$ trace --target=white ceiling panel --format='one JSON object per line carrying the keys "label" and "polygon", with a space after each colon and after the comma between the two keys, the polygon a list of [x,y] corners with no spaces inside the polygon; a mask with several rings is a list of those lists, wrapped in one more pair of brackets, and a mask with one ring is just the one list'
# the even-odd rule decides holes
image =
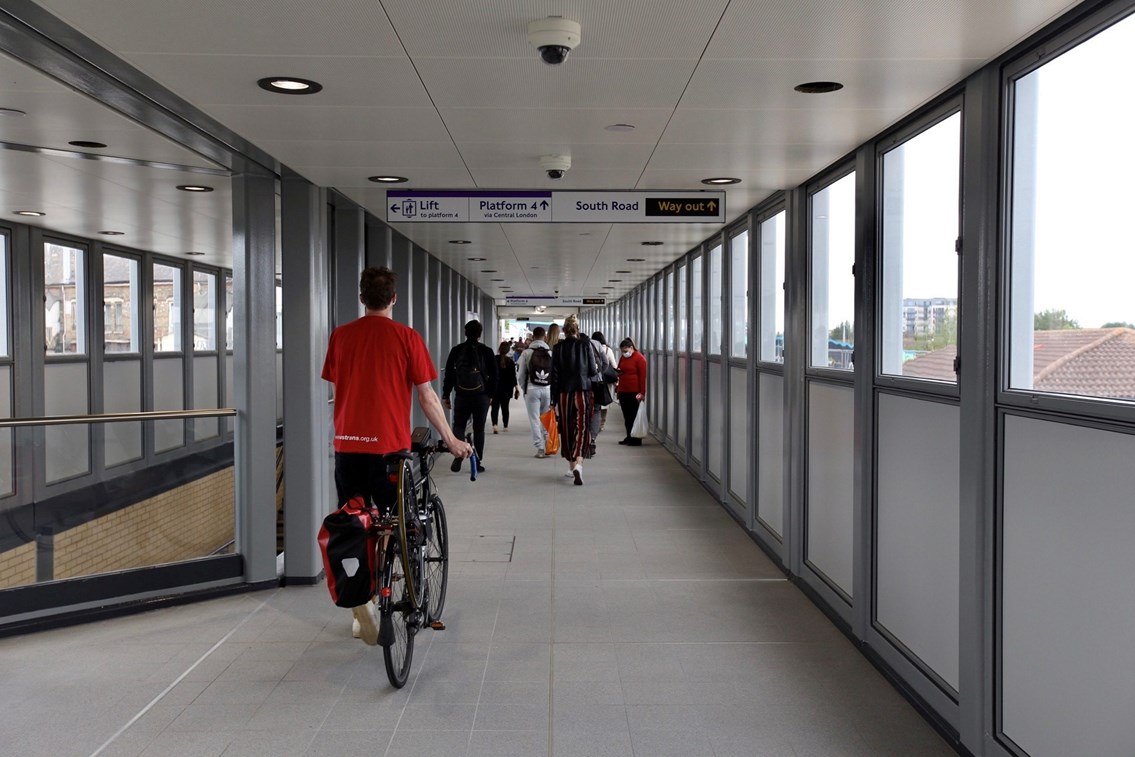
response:
{"label": "white ceiling panel", "polygon": [[534,143],[465,143],[460,145],[461,153],[469,167],[479,174],[479,169],[490,169],[502,171],[521,170],[530,180],[541,175],[540,160],[541,156],[553,154],[571,156],[572,168],[568,172],[568,178],[576,171],[593,171],[599,169],[610,171],[629,169],[639,172],[644,168],[654,149],[654,143],[610,144],[576,144],[548,140]]}
{"label": "white ceiling panel", "polygon": [[1078,4],[1064,0],[953,0],[949,2],[907,2],[888,0],[733,0],[706,53],[706,58],[795,59],[990,59],[1059,13]]}
{"label": "white ceiling panel", "polygon": [[713,144],[678,144],[670,143],[659,146],[651,162],[651,171],[684,170],[704,172],[705,176],[716,175],[729,175],[733,172],[744,170],[772,170],[779,171],[797,169],[808,171],[815,171],[843,153],[840,145],[796,144],[788,142],[775,145]]}
{"label": "white ceiling panel", "polygon": [[355,141],[424,141],[429,142],[448,141],[449,137],[444,124],[433,107],[383,107],[347,106],[308,108],[286,108],[277,103],[264,105],[211,105],[208,110],[217,119],[238,133],[255,141],[297,141],[311,139]]}
{"label": "white ceiling panel", "polygon": [[439,108],[486,106],[497,108],[561,108],[582,105],[598,108],[654,108],[675,106],[694,69],[695,62],[682,60],[571,60],[569,65],[555,67],[542,64],[538,59],[463,59],[459,61],[427,58],[415,62],[426,86]]}
{"label": "white ceiling panel", "polygon": [[[682,100],[682,106],[689,108],[760,108],[883,109],[912,108],[936,95],[977,68],[980,61],[937,60],[711,60],[702,62]],[[829,94],[807,95],[794,91],[795,85],[811,81],[836,81],[844,84],[844,89]]]}
{"label": "white ceiling panel", "polygon": [[633,189],[641,172],[641,168],[608,170],[589,168],[572,168],[559,180],[548,179],[537,158],[532,161],[531,167],[526,169],[508,169],[482,168],[472,169],[479,188],[519,188],[549,190],[619,189]]}
{"label": "white ceiling panel", "polygon": [[581,24],[581,43],[569,58],[574,62],[579,59],[698,59],[728,4],[725,0],[562,0],[534,3],[523,0],[490,0],[466,4],[458,0],[424,3],[419,0],[383,0],[385,6],[410,56],[416,60],[424,57],[473,59],[487,57],[538,60],[536,51],[527,44],[527,22],[557,14]]}
{"label": "white ceiling panel", "polygon": [[242,52],[251,55],[323,55],[335,50],[338,55],[392,56],[404,58],[404,53],[380,3],[371,0],[195,0],[191,2],[164,2],[160,0],[40,0],[39,4],[104,45],[121,53],[143,52],[202,55]]}
{"label": "white ceiling panel", "polygon": [[[339,189],[373,187],[374,183],[368,181],[367,177],[390,171],[402,170],[397,166],[361,166],[355,167],[314,166],[298,167],[294,169],[320,186],[333,187]],[[464,189],[475,187],[465,169],[435,169],[415,167],[412,173],[413,179],[407,183],[397,185],[398,189],[447,188]],[[373,207],[369,206],[378,217],[385,218],[384,205],[376,203]],[[386,199],[383,193],[382,203]]]}
{"label": "white ceiling panel", "polygon": [[396,167],[427,168],[437,168],[464,171],[461,156],[451,141],[435,142],[332,141],[311,140],[260,140],[259,146],[290,166],[355,167],[361,165],[384,166],[392,169]]}
{"label": "white ceiling panel", "polygon": [[[440,113],[457,144],[486,142],[523,143],[542,141],[573,143],[603,143],[617,144],[656,143],[673,111],[672,107],[649,109],[611,108],[535,108],[531,107],[489,108],[443,108]],[[616,124],[630,124],[636,127],[632,132],[607,132],[604,127]]]}
{"label": "white ceiling panel", "polygon": [[[166,86],[205,110],[214,105],[267,105],[279,108],[280,114],[296,110],[334,106],[381,105],[387,106],[425,107],[431,104],[409,60],[402,58],[317,56],[181,55],[144,53],[127,55],[129,61]],[[293,95],[273,93],[259,88],[255,82],[268,76],[293,76],[317,81],[325,87],[322,91],[311,95]]]}
{"label": "white ceiling panel", "polygon": [[674,114],[661,140],[663,145],[674,143],[709,143],[743,145],[818,144],[837,146],[846,152],[849,145],[858,144],[900,118],[906,111],[902,108],[880,109],[779,109],[757,110],[717,109],[680,107]]}

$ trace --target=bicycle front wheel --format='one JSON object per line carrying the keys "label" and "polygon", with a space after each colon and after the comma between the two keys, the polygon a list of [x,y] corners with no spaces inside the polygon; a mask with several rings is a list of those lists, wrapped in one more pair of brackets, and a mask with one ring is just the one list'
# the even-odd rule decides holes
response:
{"label": "bicycle front wheel", "polygon": [[383,649],[383,656],[388,679],[395,688],[402,688],[407,682],[412,662],[417,615],[407,595],[406,584],[400,550],[392,541],[386,550],[380,586],[391,590],[390,596],[380,600],[380,621],[381,625],[379,639]]}
{"label": "bicycle front wheel", "polygon": [[424,573],[423,550],[425,541],[424,530],[424,521],[414,488],[413,475],[409,461],[404,460],[400,468],[398,486],[398,537],[401,559],[405,569],[404,575],[407,596],[414,609],[424,609],[425,599],[422,577]]}
{"label": "bicycle front wheel", "polygon": [[429,598],[428,619],[431,623],[440,619],[444,606],[446,596],[449,556],[447,522],[444,507],[441,498],[435,495],[431,499],[428,507],[429,517],[425,570],[427,594]]}

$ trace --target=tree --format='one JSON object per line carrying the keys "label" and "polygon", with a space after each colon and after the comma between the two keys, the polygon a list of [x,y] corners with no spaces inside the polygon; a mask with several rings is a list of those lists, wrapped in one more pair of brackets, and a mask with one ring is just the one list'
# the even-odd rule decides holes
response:
{"label": "tree", "polygon": [[852,324],[845,320],[830,331],[829,335],[829,339],[847,343],[854,343],[854,336]]}
{"label": "tree", "polygon": [[1069,317],[1065,310],[1050,309],[1034,315],[1034,331],[1043,331],[1077,329],[1081,328],[1077,321]]}
{"label": "tree", "polygon": [[1135,330],[1135,325],[1125,322],[1120,322],[1116,321],[1114,322],[1110,322],[1103,324],[1102,328],[1124,328],[1131,329]]}

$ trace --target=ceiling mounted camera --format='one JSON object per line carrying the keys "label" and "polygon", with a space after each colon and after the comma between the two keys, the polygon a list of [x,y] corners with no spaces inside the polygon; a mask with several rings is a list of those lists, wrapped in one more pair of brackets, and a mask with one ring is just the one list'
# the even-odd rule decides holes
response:
{"label": "ceiling mounted camera", "polygon": [[540,162],[541,167],[546,173],[549,179],[557,180],[562,179],[567,170],[571,169],[571,157],[567,155],[546,155],[541,157]]}
{"label": "ceiling mounted camera", "polygon": [[530,22],[528,26],[528,43],[538,49],[542,60],[548,65],[560,65],[566,60],[571,50],[578,46],[581,40],[581,27],[579,23],[560,17],[550,17]]}

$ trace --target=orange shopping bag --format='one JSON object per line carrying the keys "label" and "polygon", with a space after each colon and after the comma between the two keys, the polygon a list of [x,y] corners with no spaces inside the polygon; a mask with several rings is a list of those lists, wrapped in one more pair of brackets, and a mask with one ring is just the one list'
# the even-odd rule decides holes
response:
{"label": "orange shopping bag", "polygon": [[554,409],[550,409],[541,415],[540,420],[546,432],[545,445],[545,454],[550,456],[558,454],[560,447],[560,441]]}

